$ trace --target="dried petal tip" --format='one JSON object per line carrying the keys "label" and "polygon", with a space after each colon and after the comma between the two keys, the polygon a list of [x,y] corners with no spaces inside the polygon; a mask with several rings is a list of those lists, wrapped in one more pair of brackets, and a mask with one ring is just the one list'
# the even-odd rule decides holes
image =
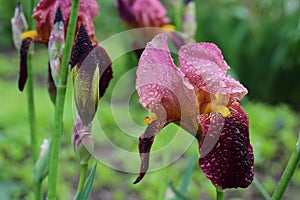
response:
{"label": "dried petal tip", "polygon": [[62,21],[63,21],[63,16],[60,8],[59,6],[56,12],[54,23],[56,23]]}
{"label": "dried petal tip", "polygon": [[74,48],[72,52],[72,57],[71,68],[72,68],[77,64],[78,64],[79,68],[83,61],[86,57],[92,50],[93,49],[92,42],[83,24],[82,23],[77,34],[77,38],[75,43]]}

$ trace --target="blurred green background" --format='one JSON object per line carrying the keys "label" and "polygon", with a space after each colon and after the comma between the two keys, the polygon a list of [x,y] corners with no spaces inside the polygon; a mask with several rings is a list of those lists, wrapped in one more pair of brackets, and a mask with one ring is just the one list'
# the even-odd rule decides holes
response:
{"label": "blurred green background", "polygon": [[[197,19],[198,26],[195,40],[200,41],[207,41],[216,43],[221,49],[226,60],[231,67],[231,71],[250,92],[242,103],[249,116],[250,124],[251,142],[254,148],[255,158],[255,173],[257,178],[271,195],[277,182],[297,141],[300,122],[299,112],[300,106],[300,2],[296,0],[243,0],[215,0],[211,1],[196,1]],[[31,160],[29,130],[27,115],[26,92],[20,93],[17,88],[19,54],[12,46],[10,22],[17,0],[7,1],[1,0],[0,13],[0,94],[0,199],[33,199],[32,186],[32,164]],[[195,140],[183,155],[174,163],[166,168],[148,173],[143,181],[137,185],[133,185],[136,174],[119,171],[113,169],[100,162],[98,167],[92,195],[92,199],[171,199],[173,194],[168,184],[171,180],[175,188],[179,186],[188,165],[190,158],[195,152],[198,157],[198,149]],[[116,85],[122,76],[137,65],[133,54],[127,54],[117,59],[113,64],[114,78],[111,83],[104,98],[100,101],[97,118],[106,136],[115,144],[133,152],[137,152],[137,139],[118,127],[119,123],[126,124],[129,119],[124,113],[124,121],[117,121],[111,107],[111,100]],[[75,195],[79,172],[79,167],[70,141],[74,119],[71,85],[70,83],[67,95],[64,119],[64,131],[60,159],[58,195],[59,199],[70,199]],[[36,45],[33,67],[35,82],[35,98],[39,140],[41,144],[44,138],[50,139],[52,133],[54,108],[47,93],[47,66],[48,58],[47,51],[44,46]],[[100,15],[95,19],[96,37],[100,42],[124,30],[115,5],[111,0],[97,0],[100,4]],[[215,195],[214,187],[204,176],[195,160],[192,178],[187,195],[194,199],[213,199]],[[169,125],[159,135],[153,146],[153,150],[162,148],[176,137],[188,134],[178,130],[176,126]],[[139,105],[137,96],[134,92],[130,97],[129,105],[130,117],[133,121],[144,129],[143,118],[149,114]],[[247,189],[229,190],[225,195],[225,199],[263,199],[253,184]],[[300,183],[300,170],[298,170],[285,196],[286,199],[298,199]],[[181,143],[166,150],[161,162],[168,162],[170,158],[180,150]],[[175,20],[180,12],[174,12],[171,0],[164,0],[164,4],[168,10],[168,15],[175,26]],[[137,168],[136,163],[128,161],[128,163],[121,163],[124,167]],[[120,98],[128,96],[125,83],[125,89],[120,91]],[[23,0],[22,3],[26,14],[28,10],[27,1]],[[134,75],[128,82],[129,87],[134,85]],[[114,48],[123,48],[116,44],[112,44]],[[118,160],[118,155],[112,155],[114,159]],[[46,188],[47,180],[43,186]],[[95,139],[101,142],[101,138]]]}

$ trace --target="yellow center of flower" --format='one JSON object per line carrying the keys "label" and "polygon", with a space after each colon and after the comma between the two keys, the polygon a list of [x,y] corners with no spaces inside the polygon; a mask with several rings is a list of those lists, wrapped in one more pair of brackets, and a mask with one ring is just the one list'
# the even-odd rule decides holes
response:
{"label": "yellow center of flower", "polygon": [[231,114],[231,113],[227,105],[229,101],[229,96],[225,95],[216,94],[210,95],[202,90],[198,90],[196,94],[198,98],[198,100],[200,107],[200,113],[202,114],[206,114],[212,112],[219,112],[222,116],[227,117]]}
{"label": "yellow center of flower", "polygon": [[160,27],[166,29],[170,31],[175,31],[175,26],[170,24],[165,25],[162,26]]}
{"label": "yellow center of flower", "polygon": [[148,125],[153,122],[153,121],[157,119],[157,115],[154,113],[153,113],[149,116],[144,118],[144,123]]}
{"label": "yellow center of flower", "polygon": [[36,30],[29,30],[31,31],[27,31],[25,32],[21,35],[22,39],[29,38],[38,37],[38,34]]}

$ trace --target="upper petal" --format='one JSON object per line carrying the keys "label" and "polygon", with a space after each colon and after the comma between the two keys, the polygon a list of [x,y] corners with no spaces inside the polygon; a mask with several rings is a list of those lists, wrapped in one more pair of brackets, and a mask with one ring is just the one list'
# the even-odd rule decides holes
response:
{"label": "upper petal", "polygon": [[230,108],[231,115],[228,117],[223,117],[220,113],[214,112],[200,116],[199,121],[202,128],[202,138],[199,146],[200,154],[199,165],[207,177],[217,186],[223,189],[240,187],[244,188],[249,186],[253,179],[254,174],[253,169],[254,160],[253,151],[249,138],[249,133],[248,118],[246,114],[242,109],[238,103],[234,103]]}
{"label": "upper petal", "polygon": [[[196,101],[196,97],[193,86],[183,79],[181,73],[175,65],[168,48],[167,37],[165,34],[159,34],[149,43],[148,43],[139,61],[137,72],[136,87],[138,93],[140,97],[139,102],[146,108],[157,114],[159,119],[172,119],[181,121],[182,125],[186,122],[188,124],[192,124],[192,127],[198,126],[195,117],[198,113],[198,105]],[[186,127],[190,128],[187,124]]]}
{"label": "upper petal", "polygon": [[189,44],[181,47],[179,51],[179,61],[182,71],[192,84],[208,93],[213,94],[230,95],[230,100],[239,100],[243,98],[247,93],[247,89],[237,81],[231,77],[225,74],[229,67],[226,62],[223,58],[221,51],[215,44],[211,43],[197,43],[195,44]]}

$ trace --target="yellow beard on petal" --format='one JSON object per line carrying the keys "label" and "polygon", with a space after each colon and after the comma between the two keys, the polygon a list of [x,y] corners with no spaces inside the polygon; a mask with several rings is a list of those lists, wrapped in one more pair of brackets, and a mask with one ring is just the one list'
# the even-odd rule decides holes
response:
{"label": "yellow beard on petal", "polygon": [[27,31],[25,32],[21,35],[22,39],[29,38],[33,38],[38,37],[38,34],[36,30],[29,30],[31,31]]}

